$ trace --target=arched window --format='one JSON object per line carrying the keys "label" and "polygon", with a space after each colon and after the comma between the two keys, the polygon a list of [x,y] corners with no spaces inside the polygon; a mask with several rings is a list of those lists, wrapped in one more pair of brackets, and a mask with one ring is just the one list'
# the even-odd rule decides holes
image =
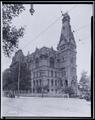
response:
{"label": "arched window", "polygon": [[51,57],[50,60],[50,67],[54,67],[54,58]]}
{"label": "arched window", "polygon": [[36,68],[39,67],[39,59],[37,57],[35,61],[36,67]]}
{"label": "arched window", "polygon": [[68,85],[68,81],[66,79],[65,81],[65,87],[69,86]]}

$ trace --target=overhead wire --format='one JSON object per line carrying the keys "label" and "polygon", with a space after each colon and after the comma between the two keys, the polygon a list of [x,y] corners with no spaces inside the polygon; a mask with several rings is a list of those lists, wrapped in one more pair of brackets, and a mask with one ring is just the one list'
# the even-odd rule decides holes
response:
{"label": "overhead wire", "polygon": [[[87,24],[86,24],[82,26],[75,30],[73,30],[73,33],[75,33],[81,30],[87,28],[85,27],[89,27],[87,26],[91,24],[89,23]],[[80,37],[78,40],[79,42],[83,41],[83,38],[86,38],[88,36],[84,37],[81,39]]]}
{"label": "overhead wire", "polygon": [[89,24],[86,24],[82,26],[75,30],[72,31],[75,32],[80,31],[80,30],[85,28],[89,26],[88,25],[92,24],[91,23],[87,23]]}
{"label": "overhead wire", "polygon": [[[32,42],[36,40],[42,35],[51,27],[62,17],[62,15],[60,16],[51,23],[43,30],[31,41],[28,42],[25,46],[31,45],[30,44],[30,42]],[[77,32],[81,30],[82,29],[86,28],[88,25],[89,24],[91,23],[89,23],[87,24],[82,26],[75,30],[73,30],[73,32]],[[77,7],[77,5],[75,5],[67,11],[67,13],[72,11],[73,9]],[[26,46],[24,49],[27,48]],[[62,12],[62,11],[61,10],[61,12]]]}
{"label": "overhead wire", "polygon": [[[50,24],[42,31],[32,40],[32,42],[37,39],[42,35],[44,34],[42,33],[44,33],[53,25],[62,17],[62,15],[59,17],[54,21]],[[77,5],[74,5],[71,9],[66,12],[69,12],[74,9]],[[29,42],[28,44],[30,45]],[[30,42],[31,42],[31,41],[30,40]],[[27,45],[26,44],[26,46],[27,46]]]}

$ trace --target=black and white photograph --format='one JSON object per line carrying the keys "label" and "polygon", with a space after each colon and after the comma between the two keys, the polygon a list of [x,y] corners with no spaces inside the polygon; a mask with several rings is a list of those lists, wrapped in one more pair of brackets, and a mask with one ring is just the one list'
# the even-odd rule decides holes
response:
{"label": "black and white photograph", "polygon": [[84,3],[82,4],[77,3],[72,4],[63,2],[61,3],[46,3],[42,4],[40,1],[38,4],[34,2],[1,2],[1,117],[35,117],[60,117],[64,118],[69,117],[85,117],[92,118],[92,103],[93,99],[92,90],[93,82],[91,62],[92,60],[92,33],[91,27],[93,16],[94,11],[94,7],[93,2]]}

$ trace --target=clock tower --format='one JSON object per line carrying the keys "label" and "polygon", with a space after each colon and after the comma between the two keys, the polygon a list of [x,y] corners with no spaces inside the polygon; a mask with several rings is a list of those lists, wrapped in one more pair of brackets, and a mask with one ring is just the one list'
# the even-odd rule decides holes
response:
{"label": "clock tower", "polygon": [[60,57],[60,62],[61,60],[60,65],[61,63],[60,68],[60,69],[64,69],[66,73],[66,77],[61,78],[64,79],[64,82],[65,80],[68,87],[72,87],[76,93],[77,89],[77,77],[76,73],[77,75],[76,70],[76,52],[77,54],[76,49],[76,44],[75,39],[73,33],[71,29],[70,20],[70,15],[69,17],[68,13],[62,14],[63,18],[62,19],[62,26],[60,39],[59,43],[57,47],[58,53]]}

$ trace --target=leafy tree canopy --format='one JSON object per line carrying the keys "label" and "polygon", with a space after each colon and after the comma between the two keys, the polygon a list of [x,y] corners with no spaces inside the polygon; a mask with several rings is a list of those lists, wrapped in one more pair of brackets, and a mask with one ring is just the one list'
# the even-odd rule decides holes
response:
{"label": "leafy tree canopy", "polygon": [[18,48],[18,40],[21,36],[22,38],[24,34],[24,28],[22,27],[18,29],[17,30],[15,26],[12,26],[12,19],[15,17],[19,16],[20,13],[25,10],[25,6],[24,8],[23,4],[3,4],[2,7],[3,5],[2,9],[3,21],[3,32],[2,30],[3,34],[3,51],[5,56],[10,57],[13,51]]}

